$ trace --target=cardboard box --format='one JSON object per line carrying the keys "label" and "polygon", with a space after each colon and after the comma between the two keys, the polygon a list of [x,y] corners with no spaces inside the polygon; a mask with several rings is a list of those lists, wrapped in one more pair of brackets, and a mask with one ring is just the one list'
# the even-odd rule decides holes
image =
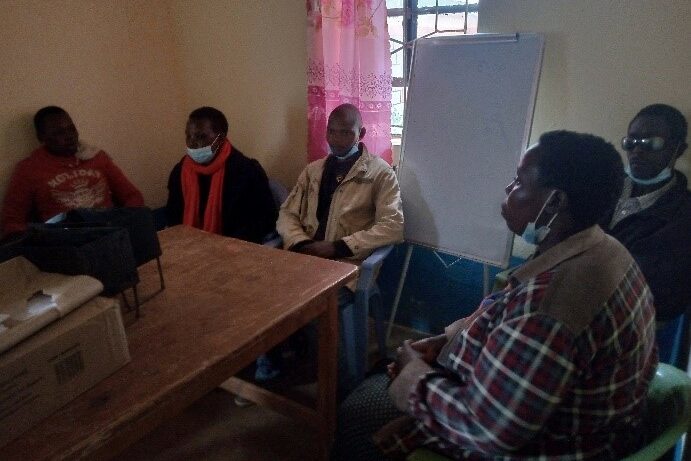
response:
{"label": "cardboard box", "polygon": [[34,265],[22,256],[0,263],[0,286],[13,288],[0,293],[0,350],[0,354],[32,335],[57,319],[64,316],[101,293],[103,286],[97,279],[83,275],[67,275],[42,272]]}
{"label": "cardboard box", "polygon": [[52,413],[130,361],[126,337],[118,304],[114,300],[97,297],[0,355],[0,446],[14,439],[39,421]]}

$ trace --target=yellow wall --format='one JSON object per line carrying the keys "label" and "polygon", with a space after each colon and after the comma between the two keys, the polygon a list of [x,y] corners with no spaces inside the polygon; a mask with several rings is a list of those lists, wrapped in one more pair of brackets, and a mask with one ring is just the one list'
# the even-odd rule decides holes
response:
{"label": "yellow wall", "polygon": [[188,112],[201,105],[217,106],[230,119],[230,139],[241,150],[260,161],[270,175],[291,186],[306,163],[306,17],[304,0],[268,0],[260,2],[241,0],[120,0],[113,2],[98,0],[5,0],[0,2],[0,65],[3,69],[0,114],[0,198],[4,195],[14,164],[38,145],[31,123],[32,114],[43,105],[61,105],[71,114],[83,139],[106,150],[143,193],[148,205],[155,207],[165,204],[167,175],[184,153],[184,126]]}
{"label": "yellow wall", "polygon": [[278,179],[288,186],[292,186],[306,163],[307,126],[306,111],[306,13],[304,0],[267,0],[259,1],[237,0],[176,0],[172,2],[176,26],[176,39],[182,70],[179,76],[185,89],[188,103],[186,109],[191,110],[200,105],[212,105],[222,110],[229,120],[231,141],[244,153],[259,160],[269,175]]}
{"label": "yellow wall", "polygon": [[183,153],[184,141],[180,132],[185,119],[182,88],[176,76],[173,22],[167,2],[162,0],[75,1],[5,0],[0,3],[0,66],[2,70],[0,117],[0,197],[4,194],[14,164],[37,146],[31,120],[34,112],[40,107],[53,104],[62,106],[71,114],[83,139],[106,150],[139,188],[143,191],[148,204],[155,206],[163,204],[166,196],[166,180],[170,168]]}
{"label": "yellow wall", "polygon": [[[167,173],[184,152],[183,128],[188,112],[201,105],[213,105],[225,112],[231,125],[230,136],[238,148],[261,162],[269,174],[291,186],[306,162],[306,33],[304,0],[119,0],[115,3],[98,0],[0,0],[0,65],[3,69],[0,96],[0,196],[4,193],[13,165],[37,145],[30,120],[36,109],[49,104],[63,105],[73,116],[83,138],[106,149],[143,192],[150,207],[165,203]],[[599,134],[616,143],[636,109],[656,101],[671,103],[691,116],[691,94],[688,82],[691,75],[691,1],[681,0],[481,0],[479,30],[497,32],[530,31],[546,33],[546,51],[532,137],[547,130],[562,127]],[[687,173],[691,170],[691,156],[687,153],[680,162]]]}
{"label": "yellow wall", "polygon": [[[691,94],[689,83],[691,76],[691,0],[480,0],[479,28],[480,32],[503,32],[532,31],[546,34],[545,53],[532,134],[534,141],[542,132],[562,128],[597,134],[613,142],[617,148],[630,120],[640,108],[651,103],[662,102],[676,106],[691,121]],[[688,151],[678,162],[678,167],[688,175],[691,171],[691,155]]]}

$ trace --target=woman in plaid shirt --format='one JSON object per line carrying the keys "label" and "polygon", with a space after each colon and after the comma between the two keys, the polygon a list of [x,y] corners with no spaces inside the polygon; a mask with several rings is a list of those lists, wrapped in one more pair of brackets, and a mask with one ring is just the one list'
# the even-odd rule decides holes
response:
{"label": "woman in plaid shirt", "polygon": [[502,212],[509,228],[537,247],[534,256],[513,273],[508,287],[485,298],[474,314],[447,327],[445,334],[401,346],[394,363],[389,366],[389,378],[382,374],[368,379],[344,402],[339,415],[339,429],[333,459],[400,459],[421,445],[456,459],[502,460],[555,459],[617,459],[637,449],[644,440],[639,429],[646,393],[658,362],[654,338],[654,310],[651,293],[639,269],[627,250],[595,224],[617,199],[621,189],[622,161],[614,148],[599,137],[562,131],[547,133],[521,158],[515,179],[507,186]]}

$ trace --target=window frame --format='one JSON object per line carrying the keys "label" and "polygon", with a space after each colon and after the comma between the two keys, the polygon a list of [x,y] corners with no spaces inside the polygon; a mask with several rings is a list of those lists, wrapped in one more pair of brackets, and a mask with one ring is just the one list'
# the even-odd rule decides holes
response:
{"label": "window frame", "polygon": [[[466,0],[464,4],[440,6],[436,0],[436,6],[428,7],[418,6],[418,0],[403,0],[403,8],[387,8],[387,17],[403,17],[403,42],[390,37],[389,41],[394,43],[398,46],[391,52],[391,56],[403,50],[403,77],[392,77],[392,88],[402,88],[404,93],[404,99],[407,92],[412,55],[413,43],[420,38],[431,36],[440,33],[456,32],[460,34],[467,34],[468,14],[473,13],[479,13],[479,1],[475,3],[468,3],[472,0]],[[447,30],[438,29],[438,19],[440,14],[452,14],[465,13],[463,28]],[[435,14],[435,31],[417,38],[419,16]],[[392,124],[392,132],[394,127],[400,127]],[[393,134],[394,138],[401,135]]]}

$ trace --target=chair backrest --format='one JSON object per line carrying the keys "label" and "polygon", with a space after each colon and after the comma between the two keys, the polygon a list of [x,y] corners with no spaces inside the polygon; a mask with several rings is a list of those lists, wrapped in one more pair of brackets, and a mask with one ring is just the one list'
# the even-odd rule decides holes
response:
{"label": "chair backrest", "polygon": [[281,183],[275,179],[269,178],[269,187],[271,191],[274,200],[277,208],[281,208],[280,207],[286,199],[289,193],[288,189]]}
{"label": "chair backrest", "polygon": [[686,373],[668,364],[660,363],[650,386],[647,399],[647,411],[644,422],[649,437],[654,437],[645,447],[623,460],[627,461],[642,461],[655,460],[661,457],[673,447],[681,437],[691,426],[691,379]]}
{"label": "chair backrest", "polygon": [[[275,179],[269,178],[269,186],[277,209],[280,208],[283,203],[286,199],[289,193],[288,189],[281,183]],[[275,230],[264,236],[262,243],[264,245],[276,248],[282,248],[282,240],[279,234]]]}
{"label": "chair backrest", "polygon": [[689,314],[691,308],[686,312],[668,321],[656,330],[656,341],[658,345],[658,349],[660,362],[666,363],[681,368],[686,365],[687,355],[684,347],[687,343],[687,334],[689,326]]}

